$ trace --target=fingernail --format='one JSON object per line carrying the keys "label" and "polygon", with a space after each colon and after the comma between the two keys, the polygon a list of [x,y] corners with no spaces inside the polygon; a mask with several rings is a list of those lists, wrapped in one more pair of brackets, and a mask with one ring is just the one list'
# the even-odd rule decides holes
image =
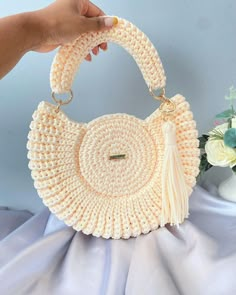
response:
{"label": "fingernail", "polygon": [[99,49],[100,47],[103,51],[107,50],[107,43],[103,43],[99,45]]}
{"label": "fingernail", "polygon": [[104,21],[106,27],[110,27],[114,26],[118,24],[118,18],[116,17],[106,17]]}

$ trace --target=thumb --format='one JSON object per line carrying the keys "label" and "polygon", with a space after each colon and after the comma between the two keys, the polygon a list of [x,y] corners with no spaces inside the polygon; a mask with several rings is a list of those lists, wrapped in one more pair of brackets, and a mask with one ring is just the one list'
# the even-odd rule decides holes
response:
{"label": "thumb", "polygon": [[116,17],[103,16],[101,17],[87,17],[81,16],[80,19],[80,29],[79,27],[80,33],[85,33],[91,31],[99,31],[111,28],[116,25],[118,24],[118,18]]}

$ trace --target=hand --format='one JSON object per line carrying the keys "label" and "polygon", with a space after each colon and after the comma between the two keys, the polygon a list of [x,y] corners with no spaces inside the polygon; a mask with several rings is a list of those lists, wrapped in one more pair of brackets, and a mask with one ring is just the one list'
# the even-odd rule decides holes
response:
{"label": "hand", "polygon": [[[104,17],[104,12],[94,4],[87,0],[56,0],[55,2],[45,8],[42,9],[35,12],[36,19],[38,19],[43,27],[42,32],[44,32],[42,36],[42,42],[35,48],[32,50],[39,52],[49,52],[59,46],[72,41],[77,38],[81,34],[90,31],[97,31],[109,29],[118,22],[116,17]],[[100,47],[103,51],[107,49],[107,43],[103,43],[92,49],[93,54],[98,55]],[[87,54],[86,60],[91,61],[91,54]]]}

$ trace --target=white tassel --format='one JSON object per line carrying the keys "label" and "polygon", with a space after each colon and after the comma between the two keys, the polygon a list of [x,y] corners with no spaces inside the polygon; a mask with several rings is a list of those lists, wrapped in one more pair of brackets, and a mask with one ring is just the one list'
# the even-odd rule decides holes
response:
{"label": "white tassel", "polygon": [[162,130],[164,136],[165,144],[163,164],[162,183],[162,205],[160,221],[160,225],[163,226],[168,223],[179,226],[179,224],[183,222],[184,218],[188,217],[189,213],[189,206],[188,204],[189,200],[188,195],[187,186],[185,181],[184,172],[178,149],[176,142],[176,127],[174,123],[169,121],[163,123]]}

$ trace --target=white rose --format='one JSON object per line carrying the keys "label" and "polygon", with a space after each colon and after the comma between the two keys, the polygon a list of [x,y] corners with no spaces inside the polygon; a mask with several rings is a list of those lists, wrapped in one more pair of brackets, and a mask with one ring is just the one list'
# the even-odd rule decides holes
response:
{"label": "white rose", "polygon": [[223,135],[228,129],[228,123],[224,123],[222,124],[217,126],[211,131],[209,133],[210,137],[212,135],[214,135],[214,130],[220,131]]}
{"label": "white rose", "polygon": [[209,139],[206,144],[205,146],[205,150],[207,154],[207,158],[208,162],[214,166],[216,166],[225,167],[230,166],[231,168],[236,165],[236,150],[225,145],[223,140],[219,140]]}

